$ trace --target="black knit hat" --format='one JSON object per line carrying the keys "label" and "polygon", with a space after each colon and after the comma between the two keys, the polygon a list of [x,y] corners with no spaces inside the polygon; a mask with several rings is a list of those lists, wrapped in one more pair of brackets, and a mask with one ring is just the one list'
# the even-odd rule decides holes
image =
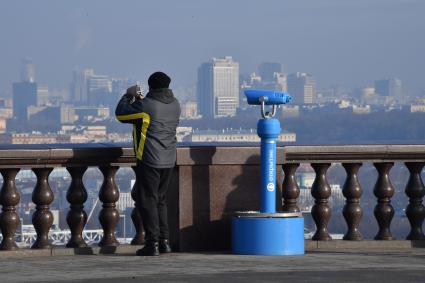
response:
{"label": "black knit hat", "polygon": [[162,72],[155,72],[149,77],[148,82],[149,88],[151,89],[168,88],[171,81],[170,77],[164,73]]}

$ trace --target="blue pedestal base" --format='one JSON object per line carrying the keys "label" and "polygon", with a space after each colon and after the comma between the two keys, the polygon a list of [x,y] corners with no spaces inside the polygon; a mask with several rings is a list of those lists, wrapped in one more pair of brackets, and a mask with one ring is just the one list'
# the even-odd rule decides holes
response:
{"label": "blue pedestal base", "polygon": [[284,215],[285,213],[270,214],[267,216],[261,217],[262,212],[250,215],[236,215],[232,221],[232,251],[234,254],[251,255],[299,255],[304,254],[304,220],[302,216],[290,217],[276,217],[279,215]]}

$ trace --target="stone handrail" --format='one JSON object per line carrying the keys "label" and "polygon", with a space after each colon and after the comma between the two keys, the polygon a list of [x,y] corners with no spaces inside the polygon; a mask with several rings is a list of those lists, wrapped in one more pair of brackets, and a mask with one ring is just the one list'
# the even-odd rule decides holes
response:
{"label": "stone handrail", "polygon": [[[88,167],[95,166],[103,173],[104,180],[99,193],[102,209],[98,215],[104,234],[100,246],[118,246],[114,232],[119,219],[115,204],[120,194],[114,180],[115,174],[120,166],[135,166],[135,159],[131,145],[101,143],[97,144],[12,145],[0,145],[0,171],[4,180],[0,195],[2,210],[0,217],[0,227],[3,237],[0,249],[5,250],[18,249],[14,239],[16,230],[19,225],[19,216],[16,211],[20,196],[15,184],[15,178],[20,169],[32,169],[37,176],[37,183],[33,191],[32,200],[37,205],[32,220],[38,237],[32,248],[41,249],[50,247],[47,236],[53,221],[53,216],[49,207],[54,198],[48,179],[50,172],[56,167],[66,167],[71,176],[72,181],[67,193],[67,200],[71,206],[66,219],[72,235],[67,247],[86,247],[81,235],[87,220],[84,204],[88,195],[81,179]],[[404,162],[411,173],[406,188],[406,195],[410,198],[406,213],[411,225],[411,230],[406,239],[415,240],[425,239],[422,229],[425,211],[422,201],[425,191],[420,174],[425,163],[425,145],[343,145],[339,146],[286,146],[277,148],[277,164],[282,167],[285,179],[279,171],[278,180],[283,180],[279,197],[283,197],[283,206],[278,203],[278,208],[290,212],[299,211],[297,201],[300,191],[295,180],[295,173],[300,163],[310,163],[316,174],[311,192],[315,202],[311,212],[317,228],[313,240],[331,240],[327,227],[330,219],[330,209],[328,202],[331,191],[325,174],[331,163],[341,163],[348,174],[342,192],[347,202],[342,212],[348,227],[344,240],[361,240],[362,236],[359,230],[359,223],[362,216],[360,200],[363,191],[356,175],[364,162],[372,162],[377,169],[378,177],[373,191],[378,200],[374,212],[379,228],[375,240],[393,240],[390,227],[394,212],[390,202],[395,190],[389,178],[389,173],[394,162]],[[195,146],[179,145],[176,168],[169,197],[171,229],[174,233],[173,245],[181,250],[229,248],[229,218],[232,211],[256,209],[258,198],[257,189],[259,176],[260,150],[258,146],[218,145]],[[132,244],[143,243],[142,224],[133,187],[132,195],[136,205],[132,217],[136,232]]]}

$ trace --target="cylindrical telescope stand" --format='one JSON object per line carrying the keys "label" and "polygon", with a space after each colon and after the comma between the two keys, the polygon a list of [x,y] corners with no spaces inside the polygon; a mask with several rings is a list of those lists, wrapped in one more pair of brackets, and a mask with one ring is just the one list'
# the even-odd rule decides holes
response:
{"label": "cylindrical telescope stand", "polygon": [[236,212],[233,218],[232,225],[232,251],[236,254],[259,255],[293,255],[304,254],[304,220],[301,213],[276,213],[276,140],[281,132],[279,120],[273,118],[276,109],[273,105],[273,113],[265,112],[265,106],[262,102],[262,114],[263,118],[258,121],[257,128],[257,132],[261,140],[261,177],[260,200],[260,211]]}

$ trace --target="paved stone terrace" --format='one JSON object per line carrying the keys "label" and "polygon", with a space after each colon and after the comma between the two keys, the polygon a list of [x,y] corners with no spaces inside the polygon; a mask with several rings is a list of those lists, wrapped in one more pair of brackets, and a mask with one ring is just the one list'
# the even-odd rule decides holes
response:
{"label": "paved stone terrace", "polygon": [[156,282],[306,282],[425,282],[425,248],[410,248],[409,249],[377,250],[320,250],[309,252],[303,256],[284,256],[280,257],[258,256],[243,256],[220,253],[174,253],[157,257],[138,257],[128,253],[109,255],[89,255],[29,257],[4,257],[0,257],[0,282]]}

